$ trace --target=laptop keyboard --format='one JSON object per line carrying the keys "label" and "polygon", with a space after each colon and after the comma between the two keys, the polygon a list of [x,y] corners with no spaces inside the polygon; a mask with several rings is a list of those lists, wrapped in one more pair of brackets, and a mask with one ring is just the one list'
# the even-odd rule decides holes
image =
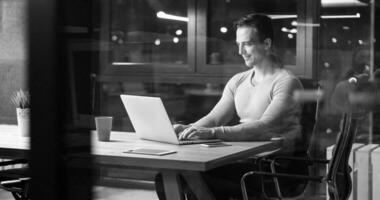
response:
{"label": "laptop keyboard", "polygon": [[189,144],[197,144],[206,143],[219,142],[222,140],[216,139],[194,139],[196,140],[192,139],[194,140],[180,140],[179,143],[180,145]]}

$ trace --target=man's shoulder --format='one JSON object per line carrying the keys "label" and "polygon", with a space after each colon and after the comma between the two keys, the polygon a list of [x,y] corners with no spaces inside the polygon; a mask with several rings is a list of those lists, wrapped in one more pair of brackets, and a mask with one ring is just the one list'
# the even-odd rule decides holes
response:
{"label": "man's shoulder", "polygon": [[290,71],[287,69],[282,68],[279,72],[278,75],[279,73],[278,77],[282,79],[288,79],[286,78],[294,79],[298,79],[298,77]]}
{"label": "man's shoulder", "polygon": [[236,82],[240,82],[250,77],[250,76],[253,72],[253,69],[251,69],[241,72],[238,73],[234,75],[231,79],[232,80]]}
{"label": "man's shoulder", "polygon": [[299,78],[290,71],[286,69],[282,69],[277,76],[274,82],[276,83],[283,84],[289,84],[296,85],[298,87],[303,88],[302,84]]}

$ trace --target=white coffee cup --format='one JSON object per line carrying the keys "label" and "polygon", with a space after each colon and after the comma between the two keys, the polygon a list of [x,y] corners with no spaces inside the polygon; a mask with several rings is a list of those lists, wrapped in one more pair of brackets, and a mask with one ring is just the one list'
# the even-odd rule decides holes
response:
{"label": "white coffee cup", "polygon": [[95,121],[98,138],[99,141],[110,141],[110,135],[112,127],[112,123],[113,117],[107,116],[97,116],[96,118],[95,116]]}

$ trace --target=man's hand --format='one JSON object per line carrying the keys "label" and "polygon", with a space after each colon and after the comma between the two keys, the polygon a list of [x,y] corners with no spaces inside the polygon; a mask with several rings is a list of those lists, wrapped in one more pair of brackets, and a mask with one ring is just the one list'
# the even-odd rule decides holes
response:
{"label": "man's hand", "polygon": [[176,134],[178,135],[185,130],[185,129],[190,127],[191,125],[176,124],[174,124],[173,127]]}
{"label": "man's hand", "polygon": [[189,126],[189,127],[182,131],[179,135],[179,140],[194,139],[211,139],[215,138],[215,129],[211,128],[201,127]]}

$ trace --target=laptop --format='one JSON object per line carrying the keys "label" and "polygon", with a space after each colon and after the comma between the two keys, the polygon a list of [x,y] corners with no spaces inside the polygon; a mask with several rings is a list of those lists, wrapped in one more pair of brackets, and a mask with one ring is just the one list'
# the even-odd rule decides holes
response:
{"label": "laptop", "polygon": [[199,139],[183,140],[179,140],[170,121],[164,106],[160,98],[158,97],[137,96],[133,95],[120,95],[123,103],[138,137],[142,139],[151,140],[161,142],[181,145],[184,144],[197,144],[206,143],[219,142],[222,140],[216,139]]}

